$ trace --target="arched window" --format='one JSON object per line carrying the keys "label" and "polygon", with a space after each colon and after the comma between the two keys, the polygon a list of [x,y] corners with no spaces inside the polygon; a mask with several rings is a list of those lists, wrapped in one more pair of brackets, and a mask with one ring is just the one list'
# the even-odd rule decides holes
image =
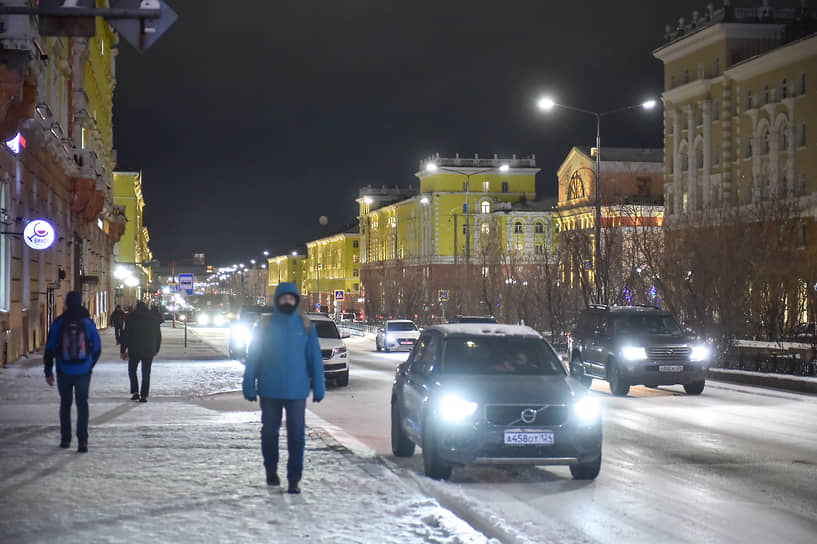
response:
{"label": "arched window", "polygon": [[484,214],[489,214],[491,210],[491,205],[489,201],[483,201],[481,204],[481,213]]}
{"label": "arched window", "polygon": [[684,172],[688,170],[688,149],[685,141],[680,147],[679,152],[679,157],[681,165],[681,170]]}
{"label": "arched window", "polygon": [[538,234],[544,234],[544,223],[540,222],[536,222],[535,225],[535,233]]}
{"label": "arched window", "polygon": [[768,130],[764,130],[761,137],[762,138],[761,142],[762,148],[762,154],[767,155],[770,151],[770,134]]}
{"label": "arched window", "polygon": [[788,128],[786,125],[781,125],[779,129],[779,151],[788,151],[789,147]]}
{"label": "arched window", "polygon": [[700,169],[704,167],[703,160],[703,152],[702,145],[700,145],[696,147],[695,154],[696,168]]}
{"label": "arched window", "polygon": [[753,154],[752,141],[751,137],[747,139],[747,144],[746,144],[744,157],[747,158],[751,158]]}
{"label": "arched window", "polygon": [[513,230],[514,234],[521,234],[524,232],[523,228],[523,224],[520,222],[515,222],[514,224],[514,228]]}

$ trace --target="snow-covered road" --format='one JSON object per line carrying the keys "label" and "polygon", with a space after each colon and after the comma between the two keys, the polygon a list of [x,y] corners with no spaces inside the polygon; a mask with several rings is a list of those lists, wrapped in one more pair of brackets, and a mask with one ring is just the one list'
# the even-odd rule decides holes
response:
{"label": "snow-covered road", "polygon": [[423,477],[421,450],[411,460],[397,459],[390,455],[388,402],[394,369],[407,355],[376,353],[371,339],[353,339],[349,343],[353,368],[349,387],[331,390],[329,401],[312,410],[385,458],[402,477],[417,480],[425,490],[478,527],[485,519],[500,527],[508,539],[533,542],[814,542],[817,534],[817,397],[710,381],[701,397],[686,396],[681,387],[651,388],[633,387],[629,398],[612,397],[606,384],[596,381],[592,390],[605,407],[604,464],[596,482],[574,482],[565,467],[455,468],[451,482],[434,482]]}

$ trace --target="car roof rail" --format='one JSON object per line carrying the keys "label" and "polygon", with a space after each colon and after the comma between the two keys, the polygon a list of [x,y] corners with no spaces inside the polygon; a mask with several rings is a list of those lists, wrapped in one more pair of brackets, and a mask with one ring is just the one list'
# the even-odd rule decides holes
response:
{"label": "car roof rail", "polygon": [[609,309],[609,306],[604,304],[588,304],[587,308],[594,309],[600,309],[605,310]]}

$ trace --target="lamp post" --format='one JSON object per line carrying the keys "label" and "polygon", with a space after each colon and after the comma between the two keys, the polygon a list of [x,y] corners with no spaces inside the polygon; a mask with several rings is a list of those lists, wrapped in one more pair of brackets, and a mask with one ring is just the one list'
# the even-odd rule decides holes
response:
{"label": "lamp post", "polygon": [[595,221],[594,257],[595,263],[594,277],[595,281],[596,293],[596,303],[607,303],[607,297],[599,271],[599,265],[602,261],[601,234],[601,186],[600,157],[601,153],[600,144],[600,123],[602,117],[613,114],[640,108],[646,110],[653,110],[658,103],[651,99],[639,104],[630,105],[602,112],[597,112],[572,106],[557,103],[549,97],[541,97],[537,103],[539,108],[544,111],[550,111],[555,107],[594,116],[596,121],[595,188],[594,187]]}

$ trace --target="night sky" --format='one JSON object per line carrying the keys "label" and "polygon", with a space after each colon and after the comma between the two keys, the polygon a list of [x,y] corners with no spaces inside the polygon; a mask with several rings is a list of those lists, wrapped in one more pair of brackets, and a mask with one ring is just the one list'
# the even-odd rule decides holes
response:
{"label": "night sky", "polygon": [[[144,56],[123,42],[119,48],[114,115],[118,169],[144,171],[145,216],[155,257],[164,263],[205,251],[209,265],[246,261],[266,249],[277,255],[355,218],[359,188],[368,184],[415,185],[419,160],[433,153],[489,156],[535,153],[541,169],[537,186],[542,197],[556,194],[556,170],[572,145],[591,144],[595,130],[593,118],[558,110],[545,115],[535,109],[535,98],[547,91],[559,102],[601,112],[661,95],[663,66],[651,54],[663,41],[664,26],[706,8],[706,0],[590,0],[557,2],[548,0],[338,0],[248,1],[168,0],[180,19]],[[657,110],[610,117],[602,126],[602,146],[661,146],[662,112]],[[321,214],[330,219],[328,228],[318,225]],[[761,2],[741,1],[743,7]]]}

